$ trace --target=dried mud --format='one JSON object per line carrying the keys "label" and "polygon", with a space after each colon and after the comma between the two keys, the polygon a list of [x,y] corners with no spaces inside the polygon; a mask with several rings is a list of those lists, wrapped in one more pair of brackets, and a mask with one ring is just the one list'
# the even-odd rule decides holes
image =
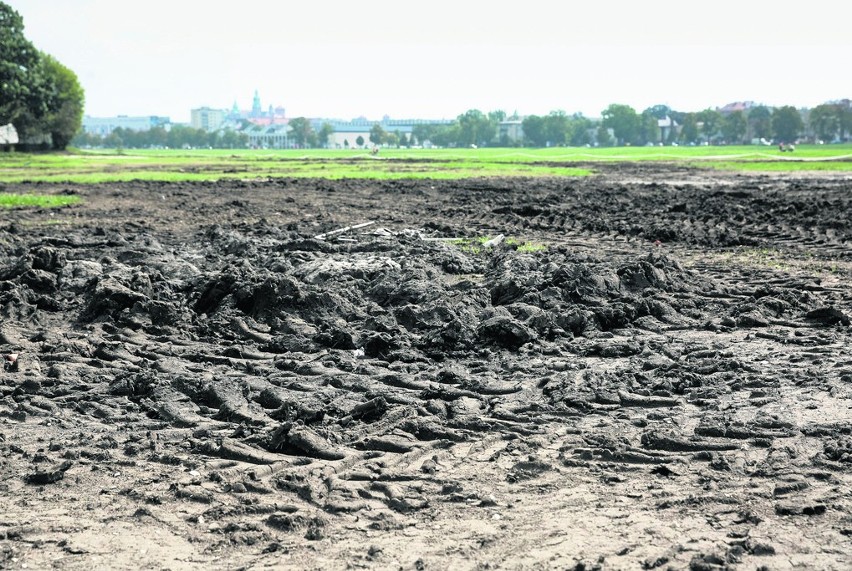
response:
{"label": "dried mud", "polygon": [[[587,179],[491,179],[456,181],[358,181],[282,180],[184,184],[14,185],[5,190],[80,194],[83,204],[59,210],[0,212],[0,349],[6,357],[0,384],[0,567],[8,568],[625,569],[848,569],[852,564],[852,415],[850,179],[840,175],[736,175],[656,165],[595,165],[600,173]],[[508,239],[489,246],[451,240],[500,233]],[[366,221],[373,225],[316,239],[317,235]]]}

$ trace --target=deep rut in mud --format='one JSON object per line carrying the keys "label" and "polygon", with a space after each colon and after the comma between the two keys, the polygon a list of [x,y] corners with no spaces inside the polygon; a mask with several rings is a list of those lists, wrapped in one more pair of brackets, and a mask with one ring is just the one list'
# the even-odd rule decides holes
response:
{"label": "deep rut in mud", "polygon": [[[850,329],[850,188],[848,178],[727,175],[672,167],[612,165],[588,180],[549,179],[391,182],[292,180],[194,184],[30,185],[7,189],[80,193],[84,204],[58,211],[5,211],[0,222],[0,343],[7,362],[0,385],[1,563],[10,567],[106,567],[481,568],[848,568],[851,564],[849,501],[852,440]],[[510,238],[488,246],[459,238],[499,234]],[[375,224],[317,240],[319,234],[365,221]]]}

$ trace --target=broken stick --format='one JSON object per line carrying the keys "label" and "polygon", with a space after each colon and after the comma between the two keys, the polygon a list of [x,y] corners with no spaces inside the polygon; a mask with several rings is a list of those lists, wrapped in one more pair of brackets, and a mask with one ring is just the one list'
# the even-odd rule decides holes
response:
{"label": "broken stick", "polygon": [[370,221],[363,223],[354,225],[341,228],[324,233],[316,235],[314,238],[319,240],[323,240],[327,237],[358,229],[369,226],[375,223],[374,221]]}

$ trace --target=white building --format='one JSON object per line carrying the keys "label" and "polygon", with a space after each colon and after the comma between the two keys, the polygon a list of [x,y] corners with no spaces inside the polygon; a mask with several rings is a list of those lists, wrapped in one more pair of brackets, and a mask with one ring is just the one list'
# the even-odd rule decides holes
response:
{"label": "white building", "polygon": [[248,144],[250,148],[261,149],[286,149],[294,147],[294,143],[289,133],[289,126],[285,124],[269,125],[270,126],[251,125],[242,132],[248,137]]}
{"label": "white building", "polygon": [[219,109],[214,109],[207,107],[196,108],[191,110],[191,120],[190,124],[192,128],[208,131],[214,131],[223,125],[226,119],[226,111]]}
{"label": "white building", "polygon": [[95,135],[106,136],[112,133],[115,129],[120,128],[136,131],[146,131],[159,126],[167,128],[171,125],[169,117],[153,116],[140,116],[132,117],[124,115],[120,115],[116,117],[104,117],[100,118],[96,117],[84,116],[82,123],[84,132]]}

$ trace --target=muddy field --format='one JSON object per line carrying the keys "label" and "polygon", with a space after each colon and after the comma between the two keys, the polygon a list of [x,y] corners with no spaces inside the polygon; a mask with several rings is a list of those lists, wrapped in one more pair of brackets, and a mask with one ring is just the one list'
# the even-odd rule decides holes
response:
{"label": "muddy field", "polygon": [[[620,569],[849,569],[852,565],[852,183],[848,175],[738,175],[649,164],[596,166],[600,174],[587,178],[392,182],[285,180],[195,184],[11,185],[5,190],[80,194],[83,204],[59,210],[0,211],[0,346],[6,367],[0,374],[0,567],[12,569]],[[452,239],[504,235],[490,245]],[[362,228],[318,236],[370,221]]]}

